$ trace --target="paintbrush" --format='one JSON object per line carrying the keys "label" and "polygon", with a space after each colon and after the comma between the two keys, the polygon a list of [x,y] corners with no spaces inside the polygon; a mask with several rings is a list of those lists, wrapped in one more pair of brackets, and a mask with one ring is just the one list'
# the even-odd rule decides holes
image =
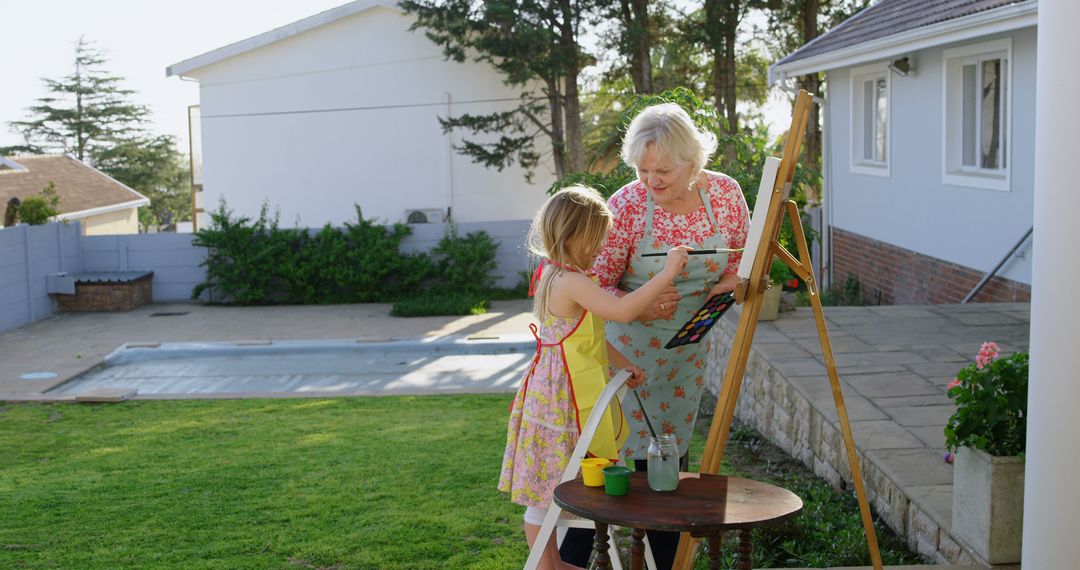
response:
{"label": "paintbrush", "polygon": [[[648,415],[645,410],[637,390],[632,390],[636,400],[642,413],[643,418],[653,439],[659,441],[657,433],[652,425]],[[661,456],[662,460],[666,461],[670,458],[661,452]]]}
{"label": "paintbrush", "polygon": [[[745,249],[743,248],[730,249],[722,248],[720,249],[702,249],[692,250],[688,252],[688,255],[703,255],[723,253],[741,252]],[[654,252],[642,254],[642,257],[655,257],[666,256],[668,252]]]}

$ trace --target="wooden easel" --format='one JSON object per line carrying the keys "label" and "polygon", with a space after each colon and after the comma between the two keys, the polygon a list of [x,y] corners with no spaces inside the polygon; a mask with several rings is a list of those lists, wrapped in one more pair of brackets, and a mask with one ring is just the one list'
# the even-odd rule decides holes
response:
{"label": "wooden easel", "polygon": [[[736,289],[736,299],[744,305],[727,364],[713,422],[711,426],[701,464],[701,473],[717,474],[723,457],[761,307],[773,256],[778,256],[807,286],[853,480],[874,570],[882,570],[882,562],[864,485],[857,458],[855,445],[827,330],[818,289],[815,282],[810,256],[797,206],[788,198],[799,152],[813,98],[807,91],[801,89],[796,100],[792,121],[771,195],[757,197],[757,207],[769,205],[763,231],[757,247],[749,279],[741,280]],[[691,570],[696,553],[696,540],[683,533],[675,558],[673,570]],[[798,260],[779,243],[778,238],[785,213],[792,223],[799,255]]]}

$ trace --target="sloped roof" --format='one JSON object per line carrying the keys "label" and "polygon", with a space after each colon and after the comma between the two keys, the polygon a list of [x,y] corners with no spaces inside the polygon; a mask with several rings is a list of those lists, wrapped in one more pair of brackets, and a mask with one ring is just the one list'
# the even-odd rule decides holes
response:
{"label": "sloped roof", "polygon": [[357,0],[252,37],[185,60],[166,67],[166,76],[181,76],[198,69],[279,41],[375,7],[389,8],[401,12],[401,8],[396,1],[374,0]]}
{"label": "sloped roof", "polygon": [[[792,68],[809,61],[826,61],[830,54],[849,53],[869,44],[880,45],[892,38],[899,44],[916,39],[925,40],[936,34],[942,42],[956,39],[944,33],[964,27],[973,27],[1020,16],[1028,17],[1023,23],[1035,24],[1033,17],[1037,9],[1037,0],[879,0],[773,65],[772,68]],[[829,68],[823,64],[818,70]],[[925,42],[918,47],[927,47]]]}
{"label": "sloped roof", "polygon": [[117,209],[147,205],[150,200],[129,187],[76,159],[65,155],[21,155],[7,158],[24,169],[0,169],[0,208],[15,196],[21,200],[39,194],[51,181],[54,185],[59,201],[57,208],[62,215],[77,215],[84,212]]}

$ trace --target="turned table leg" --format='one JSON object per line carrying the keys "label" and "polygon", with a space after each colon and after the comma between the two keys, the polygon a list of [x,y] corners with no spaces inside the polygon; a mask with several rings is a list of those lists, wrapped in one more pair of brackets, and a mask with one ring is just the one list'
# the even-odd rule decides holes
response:
{"label": "turned table leg", "polygon": [[752,537],[751,530],[747,529],[740,529],[738,532],[738,542],[736,564],[736,570],[752,570],[751,554],[752,550]]}
{"label": "turned table leg", "polygon": [[644,558],[645,548],[644,543],[645,529],[633,528],[631,535],[632,540],[631,545],[631,559],[630,570],[643,570],[644,566]]}
{"label": "turned table leg", "polygon": [[720,570],[722,562],[722,551],[721,546],[722,538],[722,534],[718,533],[708,537],[708,545],[709,567],[714,570]]}
{"label": "turned table leg", "polygon": [[608,524],[599,522],[595,522],[595,535],[594,548],[596,556],[596,569],[610,569],[610,558],[608,552],[609,545]]}

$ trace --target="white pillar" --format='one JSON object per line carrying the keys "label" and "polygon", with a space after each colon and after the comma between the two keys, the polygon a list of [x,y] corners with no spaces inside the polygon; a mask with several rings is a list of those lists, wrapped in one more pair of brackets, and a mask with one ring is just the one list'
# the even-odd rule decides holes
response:
{"label": "white pillar", "polygon": [[1080,51],[1080,35],[1075,24],[1080,21],[1080,3],[1075,0],[1039,0],[1034,197],[1034,240],[1032,280],[1029,405],[1022,568],[1033,570],[1068,570],[1080,567],[1080,484],[1080,366],[1077,328],[1080,324],[1080,303],[1077,295],[1080,278],[1077,243],[1080,215],[1080,186],[1076,166],[1080,157],[1080,76],[1076,71],[1076,58]]}

